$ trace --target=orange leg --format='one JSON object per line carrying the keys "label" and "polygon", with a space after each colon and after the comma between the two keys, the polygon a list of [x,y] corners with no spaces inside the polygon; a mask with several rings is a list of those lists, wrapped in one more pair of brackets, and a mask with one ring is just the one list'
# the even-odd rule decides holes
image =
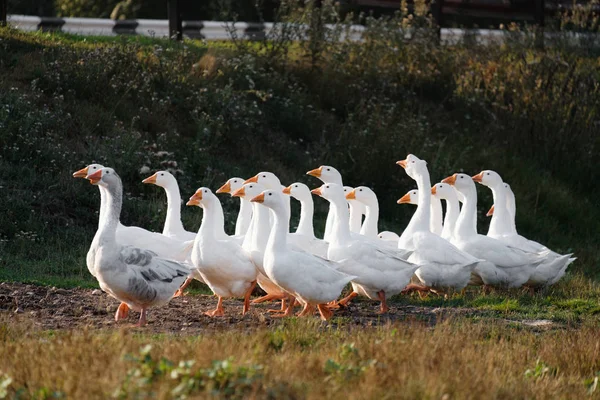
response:
{"label": "orange leg", "polygon": [[314,313],[315,306],[314,304],[306,303],[303,309],[298,315],[300,317],[302,317],[312,315],[313,311]]}
{"label": "orange leg", "polygon": [[285,298],[284,296],[273,294],[268,294],[266,295],[253,300],[252,303],[255,304],[273,300],[280,300]]}
{"label": "orange leg", "polygon": [[222,305],[223,301],[223,298],[219,296],[217,306],[215,310],[205,312],[205,315],[212,316],[210,317],[224,316],[224,310]]}
{"label": "orange leg", "polygon": [[316,306],[318,309],[322,320],[326,321],[332,317],[333,313],[325,304],[320,304]]}
{"label": "orange leg", "polygon": [[193,281],[193,277],[189,276],[186,280],[181,286],[175,293],[173,297],[179,297],[184,295],[183,290]]}
{"label": "orange leg", "polygon": [[[274,314],[270,317],[276,318],[280,318],[290,316],[293,314],[293,311],[296,300],[292,295],[288,295],[288,301],[289,305],[288,306],[282,314]],[[286,299],[282,300],[282,310],[284,309],[283,304],[284,300]]]}
{"label": "orange leg", "polygon": [[147,323],[146,316],[147,312],[145,308],[144,308],[141,310],[140,317],[138,324],[134,325],[137,327],[142,327],[146,325]]}
{"label": "orange leg", "polygon": [[405,287],[401,292],[401,294],[406,294],[417,291],[420,295],[423,293],[428,294],[430,290],[430,288],[426,286],[413,283],[411,283]]}
{"label": "orange leg", "polygon": [[389,311],[389,307],[387,305],[385,293],[383,290],[382,290],[377,293],[378,295],[378,297],[381,302],[380,308],[380,312],[377,314],[383,314],[388,312]]}
{"label": "orange leg", "polygon": [[267,312],[272,313],[276,313],[285,312],[287,308],[286,305],[286,299],[284,298],[282,299],[281,300],[281,306],[280,310],[274,309],[268,309]]}
{"label": "orange leg", "polygon": [[354,297],[358,296],[358,293],[357,293],[353,291],[346,297],[341,300],[337,303],[340,307],[341,306],[345,307]]}
{"label": "orange leg", "polygon": [[122,302],[119,306],[115,314],[115,321],[117,322],[122,319],[127,318],[127,317],[129,313],[129,306],[125,303]]}
{"label": "orange leg", "polygon": [[251,281],[251,285],[245,295],[244,302],[243,312],[242,315],[245,315],[247,312],[249,308],[250,304],[250,296],[256,285],[257,281],[255,279],[252,283]]}

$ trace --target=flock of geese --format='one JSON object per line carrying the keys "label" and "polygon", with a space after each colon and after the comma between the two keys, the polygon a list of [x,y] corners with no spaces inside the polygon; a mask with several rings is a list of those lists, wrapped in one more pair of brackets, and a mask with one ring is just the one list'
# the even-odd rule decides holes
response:
{"label": "flock of geese", "polygon": [[[561,255],[518,234],[515,225],[515,197],[509,185],[494,171],[486,170],[472,177],[458,172],[432,187],[426,162],[411,154],[398,163],[416,183],[418,189],[410,191],[397,202],[418,205],[412,219],[400,236],[392,232],[378,232],[378,200],[374,192],[364,185],[354,188],[343,186],[341,174],[332,166],[322,166],[306,173],[321,180],[324,184],[311,191],[305,184],[297,182],[285,187],[273,173],[261,172],[249,179],[231,178],[215,193],[227,193],[241,200],[234,236],[224,231],[224,215],[218,196],[206,187],[201,187],[190,198],[186,205],[203,207],[203,220],[197,233],[187,231],[182,224],[180,215],[181,199],[176,177],[166,171],[159,171],[142,181],[165,188],[168,205],[163,234],[120,224],[123,191],[121,179],[113,169],[94,163],[74,173],[74,177],[85,178],[100,189],[101,201],[98,228],[86,258],[88,270],[98,281],[101,289],[121,302],[115,314],[116,321],[127,317],[130,309],[140,312],[139,326],[146,324],[147,308],[163,305],[183,293],[183,289],[194,279],[205,282],[218,298],[217,307],[205,314],[215,317],[224,315],[223,299],[231,297],[244,298],[243,314],[249,310],[251,294],[257,283],[267,294],[252,303],[281,300],[281,309],[270,310],[275,318],[293,315],[296,301],[304,307],[298,316],[313,315],[316,307],[322,319],[329,319],[336,308],[346,306],[353,297],[361,295],[380,302],[380,314],[388,311],[386,299],[396,294],[416,291],[422,295],[432,292],[445,295],[472,285],[511,288],[523,286],[534,288],[552,285],[564,275],[569,264],[575,260],[571,254]],[[477,195],[474,181],[492,189],[494,204],[487,215],[493,215],[487,236],[477,233]],[[313,226],[313,201],[311,193],[327,200],[330,204],[323,240],[315,236]],[[301,215],[297,230],[291,234],[289,227],[291,196],[301,203]],[[339,299],[341,292],[349,282],[353,289],[347,297]],[[446,201],[446,213],[443,217],[441,200]]]}

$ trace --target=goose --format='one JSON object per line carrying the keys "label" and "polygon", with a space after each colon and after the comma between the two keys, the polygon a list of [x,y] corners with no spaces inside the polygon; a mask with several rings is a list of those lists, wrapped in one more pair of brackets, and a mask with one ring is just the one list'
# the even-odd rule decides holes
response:
{"label": "goose", "polygon": [[457,191],[461,193],[464,199],[463,206],[460,212],[453,238],[453,245],[479,259],[486,260],[477,265],[475,272],[479,275],[486,286],[495,286],[511,288],[519,287],[528,281],[535,269],[544,259],[545,254],[530,253],[511,247],[500,241],[477,233],[476,225],[477,195],[474,181],[470,176],[462,173],[457,173],[441,181],[454,186]]}
{"label": "goose", "polygon": [[250,296],[255,286],[258,272],[253,262],[237,241],[227,237],[224,231],[224,219],[221,205],[217,197],[209,188],[201,187],[191,197],[186,205],[202,207],[204,211],[201,225],[195,239],[192,254],[192,260],[196,268],[200,273],[205,282],[218,297],[217,309],[204,313],[210,317],[224,316],[224,310],[222,305],[224,297],[244,297],[243,315],[248,311],[250,303]]}
{"label": "goose", "polygon": [[[331,166],[323,165],[315,169],[311,170],[306,173],[308,175],[313,176],[319,179],[324,183],[334,183],[343,186],[342,177],[339,171]],[[324,234],[323,239],[328,242],[330,241],[330,237],[333,227],[333,212],[331,204],[327,217],[326,221]]]}
{"label": "goose", "polygon": [[[150,248],[160,257],[171,259],[182,262],[190,259],[193,240],[185,242],[168,237],[161,234],[149,231],[139,227],[122,225],[118,220],[116,231],[116,238],[118,242],[122,244],[140,248]],[[73,177],[78,178],[87,178],[93,173],[101,170],[104,166],[97,164],[91,164],[73,173]],[[102,200],[106,197],[106,190],[102,185],[98,185],[101,199],[101,205],[107,202]],[[99,225],[107,211],[101,206],[99,214]],[[90,273],[95,277],[95,272],[90,269]]]}
{"label": "goose", "polygon": [[165,222],[163,230],[163,235],[174,238],[178,240],[186,241],[195,239],[195,233],[185,230],[181,220],[181,199],[179,187],[176,179],[169,171],[157,171],[156,173],[142,181],[142,183],[155,185],[164,188],[167,196],[167,210]]}
{"label": "goose", "polygon": [[[286,186],[282,185],[280,180],[275,174],[271,172],[263,171],[248,179],[243,184],[254,183],[260,183],[268,189],[279,191],[282,191]],[[284,200],[286,206],[286,210],[288,214],[288,218],[290,218],[291,214],[290,197],[285,195]],[[270,214],[273,216],[274,219],[274,214]],[[270,220],[273,222],[273,219]]]}
{"label": "goose", "polygon": [[[349,227],[349,217],[343,187],[334,183],[330,183],[313,190],[313,194],[318,195],[329,201],[334,214],[334,223],[328,253],[328,259],[342,263],[337,269],[356,276],[352,283],[353,290],[350,295],[340,301],[339,304],[345,305],[355,296],[362,294],[371,299],[381,301],[380,314],[388,311],[386,298],[399,293],[406,287],[417,266],[403,259],[404,254],[396,249],[391,249],[380,241],[371,240],[361,235],[352,236]],[[343,263],[347,260],[352,260],[354,263]]]}
{"label": "goose", "polygon": [[[248,232],[252,218],[252,214],[253,208],[249,201],[244,198],[240,198],[240,208],[237,217],[234,236],[243,236]],[[238,177],[229,178],[226,183],[219,188],[215,193],[228,193],[231,195],[237,190],[243,186],[245,180]]]}
{"label": "goose", "polygon": [[443,183],[436,183],[431,189],[431,193],[433,197],[446,201],[446,213],[444,217],[443,226],[441,237],[449,241],[451,241],[456,225],[457,220],[460,212],[460,208],[459,201],[456,190],[450,185]]}
{"label": "goose", "polygon": [[525,285],[532,288],[535,288],[547,286],[559,280],[564,274],[569,264],[573,261],[571,258],[572,254],[561,255],[536,242],[527,239],[517,233],[513,218],[508,208],[508,204],[514,205],[514,193],[511,197],[508,193],[507,186],[497,172],[490,170],[484,170],[474,178],[475,181],[485,186],[489,187],[492,191],[495,206],[487,236],[497,239],[509,245],[525,251],[534,252],[549,252],[544,262],[536,267],[535,271]]}
{"label": "goose", "polygon": [[[349,223],[350,231],[358,234],[362,234],[361,230],[363,225],[363,217],[366,213],[366,208],[365,204],[353,198],[347,198],[348,207],[350,216]],[[354,188],[349,186],[343,186],[345,194],[351,193]]]}
{"label": "goose", "polygon": [[[307,316],[313,313],[316,305],[322,319],[327,321],[332,315],[332,311],[327,307],[327,303],[336,300],[345,286],[355,277],[341,272],[331,267],[331,262],[309,253],[290,250],[287,244],[289,228],[289,219],[286,207],[286,199],[281,190],[267,190],[251,200],[273,210],[274,214],[274,225],[269,238],[264,257],[264,267],[268,277],[275,283],[300,300],[304,303],[304,307],[299,316]],[[292,307],[288,307],[287,312],[289,314]]]}
{"label": "goose", "polygon": [[[346,198],[350,203],[355,202],[361,203],[363,205],[365,212],[365,219],[360,230],[360,234],[372,238],[378,238],[379,205],[377,197],[373,190],[365,186],[359,186],[346,193]],[[350,219],[352,219],[352,210]]]}
{"label": "goose", "polygon": [[301,205],[300,220],[296,232],[290,235],[293,237],[292,242],[305,242],[300,247],[304,249],[308,248],[312,254],[325,258],[327,257],[328,243],[322,239],[317,239],[314,233],[313,219],[314,209],[314,205],[310,189],[304,183],[296,182],[283,189],[283,193],[289,195],[299,201]]}
{"label": "goose", "polygon": [[173,297],[176,291],[192,272],[185,264],[159,257],[153,251],[122,244],[118,241],[117,232],[122,204],[122,186],[121,179],[112,168],[101,168],[86,177],[92,184],[104,188],[104,194],[102,201],[103,214],[99,221],[99,226],[91,245],[87,256],[88,268],[95,270],[95,276],[102,290],[121,302],[115,315],[116,322],[128,316],[129,308],[140,312],[140,317],[137,326],[144,326],[147,322],[146,317],[148,308],[161,306],[169,302]]}
{"label": "goose", "polygon": [[[443,214],[441,202],[437,197],[431,197],[430,216],[431,214],[430,227],[430,231],[435,234],[440,235],[443,230]],[[413,189],[405,194],[405,195],[396,202],[399,204],[408,204],[417,205],[419,198],[419,189]],[[410,235],[410,232],[406,232],[406,235],[403,231],[403,233],[400,240],[404,246],[404,243]]]}
{"label": "goose", "polygon": [[418,202],[417,209],[404,232],[410,232],[410,236],[406,243],[406,248],[414,251],[408,260],[420,266],[415,272],[416,277],[421,281],[422,285],[414,284],[409,285],[403,292],[415,290],[426,292],[432,290],[437,293],[449,290],[460,290],[466,287],[470,280],[472,272],[480,260],[460,250],[448,241],[438,235],[431,232],[431,188],[430,178],[426,161],[420,159],[413,154],[409,154],[405,160],[396,163],[404,168],[408,176],[416,181],[418,188]]}
{"label": "goose", "polygon": [[253,208],[252,218],[249,229],[244,239],[242,247],[249,255],[259,272],[257,276],[257,282],[261,289],[265,291],[266,295],[252,301],[255,303],[260,303],[265,301],[278,300],[282,300],[282,310],[285,310],[285,299],[287,296],[285,291],[274,283],[267,276],[263,264],[265,251],[271,229],[269,208],[260,207],[258,203],[250,203],[250,200],[266,190],[264,186],[258,183],[247,183],[232,193],[232,196],[240,198],[249,203]]}

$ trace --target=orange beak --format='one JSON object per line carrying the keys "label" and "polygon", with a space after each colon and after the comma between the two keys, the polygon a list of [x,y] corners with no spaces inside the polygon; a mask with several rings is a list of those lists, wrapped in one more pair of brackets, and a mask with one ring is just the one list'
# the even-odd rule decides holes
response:
{"label": "orange beak", "polygon": [[435,195],[437,192],[436,186],[433,186],[431,189],[431,194]]}
{"label": "orange beak", "polygon": [[346,195],[346,199],[349,200],[355,200],[356,198],[356,194],[355,189],[353,190]]}
{"label": "orange beak", "polygon": [[102,170],[99,170],[88,176],[87,175],[87,179],[91,182],[89,183],[96,185],[101,180],[102,176]]}
{"label": "orange beak", "polygon": [[487,213],[486,216],[489,217],[493,215],[494,211],[494,206],[493,204]]}
{"label": "orange beak", "polygon": [[397,161],[396,164],[401,166],[402,168],[406,169],[407,165],[407,160],[405,159],[406,160]]}
{"label": "orange beak", "polygon": [[191,196],[189,200],[186,204],[188,206],[199,206],[202,199],[202,190],[199,189]]}
{"label": "orange beak", "polygon": [[410,192],[406,194],[401,198],[397,201],[397,204],[405,204],[410,203]]}
{"label": "orange beak", "polygon": [[481,183],[483,178],[483,171],[478,174],[472,177],[473,181],[476,182]]}
{"label": "orange beak", "polygon": [[155,174],[143,180],[142,183],[149,184],[156,184],[157,175],[155,172]]}
{"label": "orange beak", "polygon": [[253,183],[257,183],[258,181],[258,179],[259,175],[258,174],[256,175],[255,176],[250,178],[245,181],[244,180],[244,184]]}
{"label": "orange beak", "polygon": [[217,189],[216,193],[230,193],[231,191],[231,185],[229,181],[228,180],[225,184],[218,189]]}
{"label": "orange beak", "polygon": [[242,187],[236,190],[236,191],[232,193],[232,197],[241,197],[245,196],[245,189],[246,188]]}
{"label": "orange beak", "polygon": [[287,187],[282,190],[283,193],[289,195],[291,195],[291,190],[292,186],[291,185]]}
{"label": "orange beak", "polygon": [[442,183],[451,184],[449,185],[454,185],[456,181],[456,174],[453,174],[453,175],[446,178],[442,180]]}
{"label": "orange beak", "polygon": [[72,176],[75,178],[84,178],[87,176],[88,172],[88,167],[86,167],[84,168],[79,170],[73,173]]}
{"label": "orange beak", "polygon": [[263,203],[264,201],[264,193],[262,193],[252,199],[251,198],[251,202]]}
{"label": "orange beak", "polygon": [[319,196],[322,196],[322,191],[320,186],[319,188],[318,188],[311,190],[311,193]]}
{"label": "orange beak", "polygon": [[319,178],[322,174],[322,167],[318,167],[320,168],[314,169],[312,170],[307,172],[306,174],[309,175]]}

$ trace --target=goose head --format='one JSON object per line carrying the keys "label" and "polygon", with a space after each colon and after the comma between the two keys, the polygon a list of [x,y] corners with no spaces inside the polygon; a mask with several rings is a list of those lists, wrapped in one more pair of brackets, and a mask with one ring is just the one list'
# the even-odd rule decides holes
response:
{"label": "goose head", "polygon": [[339,171],[331,166],[323,165],[306,173],[309,175],[316,177],[325,183],[333,183],[341,185],[342,181],[342,177]]}
{"label": "goose head", "polygon": [[283,193],[290,195],[296,199],[300,201],[308,201],[312,200],[310,190],[306,184],[298,182],[296,182],[283,189]]}
{"label": "goose head", "polygon": [[503,181],[499,174],[494,171],[490,170],[485,170],[472,177],[473,181],[481,184],[490,188],[498,187],[502,185]]}
{"label": "goose head", "polygon": [[449,200],[457,199],[457,193],[455,189],[450,185],[446,183],[437,183],[432,187],[431,191],[432,195],[433,195],[440,199]]}
{"label": "goose head", "polygon": [[88,179],[91,184],[101,186],[106,188],[113,187],[121,183],[120,177],[117,174],[113,168],[104,167],[99,169],[92,173],[87,175],[86,179]]}
{"label": "goose head", "polygon": [[468,175],[463,173],[456,173],[444,179],[442,182],[450,185],[454,186],[456,190],[464,195],[469,192],[475,192],[475,185],[472,178]]}
{"label": "goose head", "polygon": [[285,207],[284,194],[279,190],[274,190],[270,189],[262,192],[250,200],[252,202],[258,203],[263,205],[276,211],[284,211]]}
{"label": "goose head", "polygon": [[377,197],[373,190],[368,187],[364,186],[359,186],[346,193],[346,200],[355,200],[367,206],[373,206],[377,204]]}
{"label": "goose head", "polygon": [[418,189],[413,189],[407,193],[397,201],[397,204],[408,204],[417,205],[418,203],[419,193]]}
{"label": "goose head", "polygon": [[251,183],[259,183],[270,189],[278,190],[282,186],[280,181],[278,177],[274,173],[264,171],[266,172],[261,172],[243,182],[244,184]]}
{"label": "goose head", "polygon": [[215,202],[219,202],[216,196],[209,188],[205,187],[200,187],[190,198],[186,205],[189,206],[198,206],[204,208]]}
{"label": "goose head", "polygon": [[261,193],[267,189],[265,186],[259,183],[248,183],[243,185],[243,186],[232,193],[232,197],[238,197],[242,198],[246,200],[250,200],[257,196]]}
{"label": "goose head", "polygon": [[312,190],[311,193],[315,194],[322,197],[330,202],[338,204],[345,204],[346,202],[344,191],[342,186],[334,183],[326,183],[320,187]]}
{"label": "goose head", "polygon": [[241,188],[244,184],[244,179],[238,177],[235,177],[228,179],[226,183],[216,190],[216,193],[229,193],[232,197],[234,192]]}
{"label": "goose head", "polygon": [[405,160],[398,161],[397,164],[404,168],[408,176],[416,180],[418,175],[422,175],[427,172],[426,161],[420,159],[416,156],[410,153]]}
{"label": "goose head", "polygon": [[99,164],[90,164],[84,168],[77,171],[71,175],[75,178],[87,178],[88,176],[101,169],[105,167],[104,166]]}
{"label": "goose head", "polygon": [[399,235],[394,232],[388,231],[383,231],[378,234],[378,238],[382,240],[395,242],[399,241],[400,237]]}
{"label": "goose head", "polygon": [[142,183],[149,184],[153,184],[165,188],[177,183],[175,178],[170,172],[166,171],[157,171],[156,173],[149,177],[143,180]]}

